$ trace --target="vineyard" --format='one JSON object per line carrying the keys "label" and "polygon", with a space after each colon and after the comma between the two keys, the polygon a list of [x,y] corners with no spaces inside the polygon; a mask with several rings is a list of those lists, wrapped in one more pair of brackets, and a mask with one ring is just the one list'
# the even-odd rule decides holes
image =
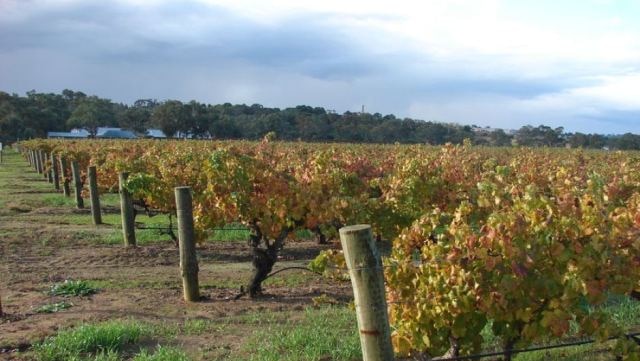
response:
{"label": "vineyard", "polygon": [[603,342],[618,336],[612,352],[631,361],[640,359],[640,350],[632,338],[619,337],[638,329],[639,321],[629,329],[603,308],[612,296],[640,300],[640,153],[556,149],[492,148],[446,145],[442,147],[393,145],[344,145],[277,142],[267,138],[260,142],[228,141],[70,141],[36,140],[21,142],[18,147],[25,160],[33,164],[44,153],[44,173],[59,174],[62,188],[76,181],[87,199],[88,167],[96,167],[98,190],[102,195],[127,190],[140,210],[176,217],[175,187],[190,186],[192,191],[195,237],[204,246],[217,230],[233,227],[246,230],[252,270],[235,297],[259,303],[268,286],[264,284],[287,249],[296,246],[296,237],[312,237],[324,251],[309,264],[311,269],[339,282],[346,275],[341,251],[330,245],[343,225],[370,224],[383,254],[386,295],[393,347],[398,357],[471,355],[487,348],[483,330],[489,328],[502,349],[506,351],[565,338],[591,337]]}

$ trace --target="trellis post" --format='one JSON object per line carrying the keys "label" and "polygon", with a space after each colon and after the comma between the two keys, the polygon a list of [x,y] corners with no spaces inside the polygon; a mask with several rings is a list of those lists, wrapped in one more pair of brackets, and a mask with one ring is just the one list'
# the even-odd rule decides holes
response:
{"label": "trellis post", "polygon": [[389,361],[394,359],[393,349],[390,334],[381,257],[378,251],[369,225],[353,225],[339,229],[341,243],[353,288],[361,346],[364,361]]}

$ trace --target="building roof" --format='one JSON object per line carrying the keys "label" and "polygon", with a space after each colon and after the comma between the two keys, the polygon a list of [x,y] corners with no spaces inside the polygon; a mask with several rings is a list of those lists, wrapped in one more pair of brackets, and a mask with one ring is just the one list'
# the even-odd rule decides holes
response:
{"label": "building roof", "polygon": [[50,138],[85,138],[88,136],[88,132],[87,134],[75,132],[47,132],[47,137]]}
{"label": "building roof", "polygon": [[106,138],[129,139],[133,139],[138,138],[130,131],[126,130],[122,130],[119,128],[110,128],[99,133],[95,136],[98,138]]}
{"label": "building roof", "polygon": [[153,138],[166,138],[166,136],[162,130],[158,129],[149,129],[145,132],[145,136]]}

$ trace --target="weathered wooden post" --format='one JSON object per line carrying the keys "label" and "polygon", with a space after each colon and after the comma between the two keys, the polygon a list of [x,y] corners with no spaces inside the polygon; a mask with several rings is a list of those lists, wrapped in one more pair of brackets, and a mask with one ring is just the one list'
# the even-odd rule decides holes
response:
{"label": "weathered wooden post", "polygon": [[177,216],[181,275],[183,282],[183,291],[185,301],[192,302],[198,301],[200,298],[198,278],[198,263],[196,255],[195,236],[193,220],[192,202],[191,187],[175,187],[175,192]]}
{"label": "weathered wooden post", "polygon": [[80,173],[79,166],[76,160],[71,162],[71,167],[74,185],[75,193],[76,206],[79,210],[84,208],[84,204],[82,196],[82,182],[80,177]]}
{"label": "weathered wooden post", "polygon": [[121,172],[119,175],[119,188],[121,208],[121,214],[124,243],[127,247],[136,245],[134,217],[132,197],[128,190],[124,186],[128,177],[128,172]]}
{"label": "weathered wooden post", "polygon": [[89,189],[90,193],[91,210],[93,222],[94,225],[102,224],[101,215],[99,195],[98,191],[97,182],[97,174],[95,166],[89,166],[88,169]]}
{"label": "weathered wooden post", "polygon": [[367,225],[356,225],[341,228],[339,232],[342,246],[353,288],[362,352],[364,361],[386,361],[393,360],[394,356],[391,341],[385,293],[384,280],[381,258],[372,235],[371,227]]}
{"label": "weathered wooden post", "polygon": [[46,154],[47,153],[42,150],[40,151],[41,161],[41,173],[43,176],[43,178],[47,179],[48,173],[47,174],[46,162],[47,164]]}
{"label": "weathered wooden post", "polygon": [[42,174],[43,173],[42,169],[42,152],[41,150],[37,150],[36,153],[36,172],[37,170],[38,174]]}
{"label": "weathered wooden post", "polygon": [[63,181],[63,192],[64,196],[69,197],[70,197],[70,193],[69,176],[67,169],[68,169],[67,165],[67,161],[65,157],[64,156],[60,156],[60,164],[61,174]]}
{"label": "weathered wooden post", "polygon": [[53,183],[52,163],[50,153],[45,152],[44,155],[44,160],[45,158],[44,165],[45,173],[45,177],[49,183]]}
{"label": "weathered wooden post", "polygon": [[58,167],[58,162],[55,153],[51,153],[51,166],[53,171],[53,175],[54,187],[56,191],[60,191],[60,173]]}

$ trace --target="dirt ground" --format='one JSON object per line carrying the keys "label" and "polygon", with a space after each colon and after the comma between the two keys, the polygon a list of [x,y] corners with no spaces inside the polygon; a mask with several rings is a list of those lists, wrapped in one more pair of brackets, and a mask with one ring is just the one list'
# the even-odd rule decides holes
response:
{"label": "dirt ground", "polygon": [[[251,270],[248,246],[243,242],[210,242],[198,248],[202,302],[186,304],[182,299],[178,251],[171,242],[152,242],[133,248],[106,244],[101,240],[120,229],[119,224],[91,226],[89,210],[75,210],[72,205],[51,206],[44,200],[62,196],[45,179],[30,168],[26,162],[16,156],[5,158],[5,163],[0,166],[0,295],[4,315],[0,320],[0,360],[28,360],[23,352],[32,344],[61,329],[82,323],[121,318],[131,318],[145,322],[181,324],[188,319],[201,319],[225,325],[220,332],[193,336],[179,335],[175,342],[197,353],[203,359],[215,359],[221,355],[241,352],[241,346],[255,326],[244,323],[242,315],[266,312],[282,312],[287,319],[314,302],[314,297],[325,295],[340,302],[347,302],[351,297],[350,284],[338,284],[311,273],[295,270],[283,272],[266,282],[264,297],[254,300],[244,297],[234,301],[241,285],[248,283]],[[68,299],[74,306],[63,311],[48,314],[34,312],[38,307],[61,301],[62,297],[47,294],[52,285],[68,279],[92,281],[100,290],[93,296]],[[320,246],[311,241],[292,241],[287,244],[274,270],[289,266],[306,266],[321,250],[332,246]],[[104,208],[112,211],[115,206],[106,204]]]}

